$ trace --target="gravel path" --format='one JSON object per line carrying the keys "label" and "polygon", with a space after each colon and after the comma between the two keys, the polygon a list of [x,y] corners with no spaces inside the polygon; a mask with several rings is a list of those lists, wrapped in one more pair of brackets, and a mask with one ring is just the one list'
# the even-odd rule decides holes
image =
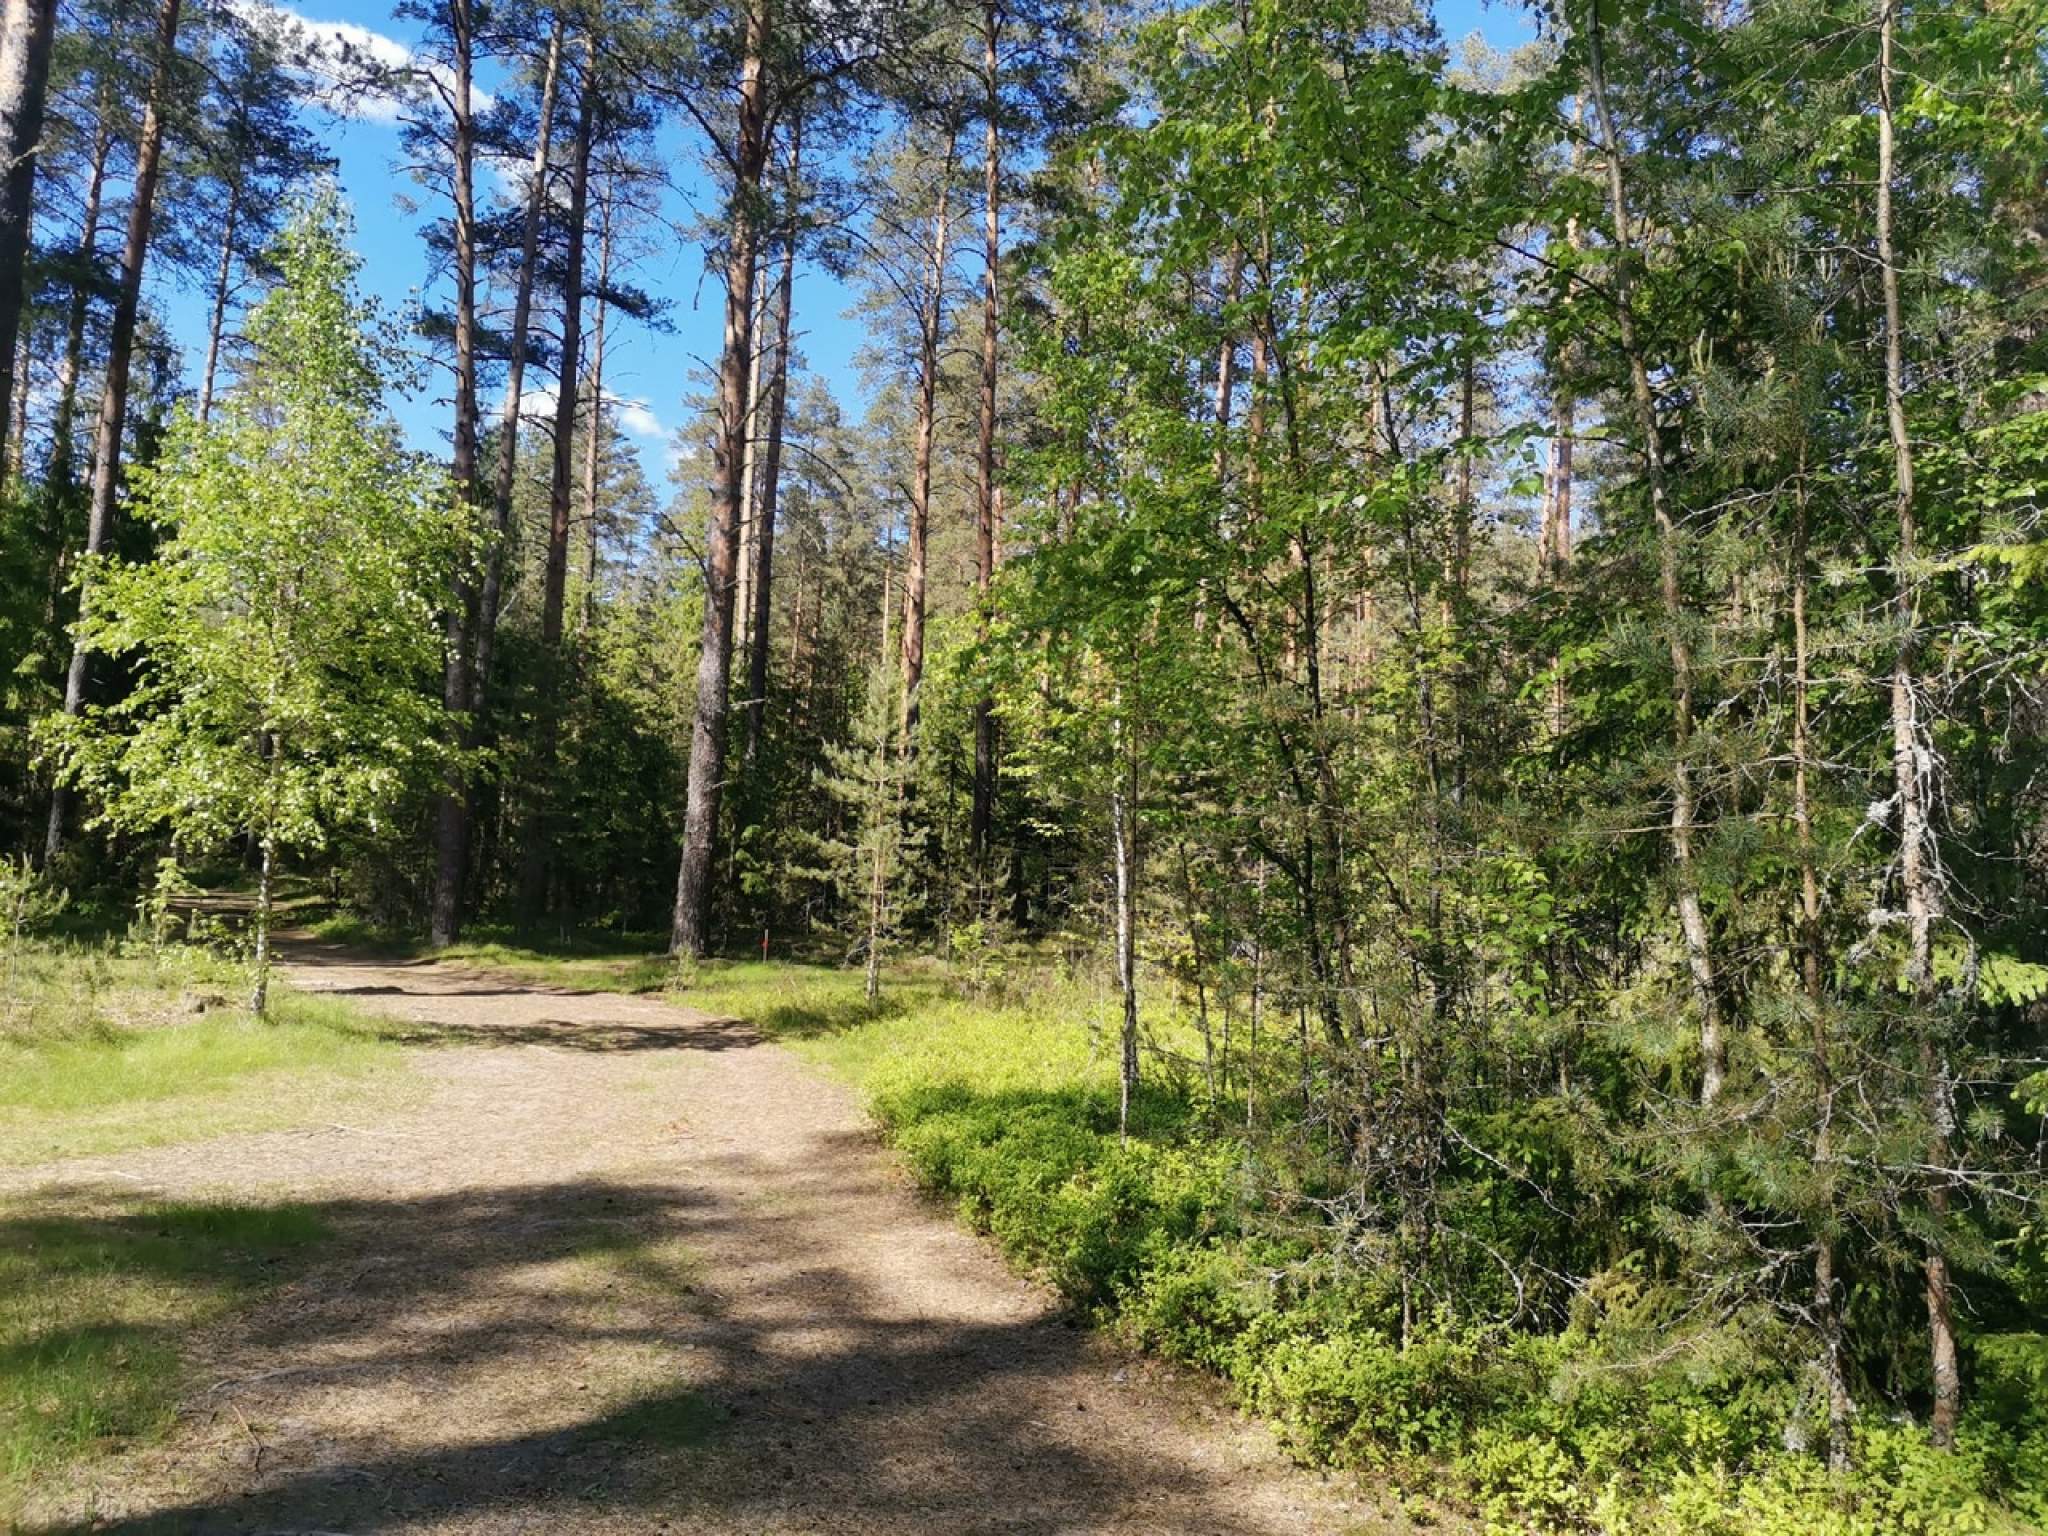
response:
{"label": "gravel path", "polygon": [[1394,1530],[1339,1488],[1284,1464],[1265,1433],[1220,1410],[1199,1383],[1115,1353],[904,1185],[847,1092],[747,1030],[650,999],[544,990],[473,971],[365,961],[340,951],[300,947],[288,972],[295,986],[338,993],[418,1026],[411,1048],[431,1087],[425,1103],[380,1116],[15,1170],[7,1186],[95,1199],[208,1195],[312,1203],[336,1228],[309,1270],[200,1340],[200,1381],[167,1443],[104,1460],[32,1503],[33,1529],[181,1533],[767,1533],[1338,1533]]}

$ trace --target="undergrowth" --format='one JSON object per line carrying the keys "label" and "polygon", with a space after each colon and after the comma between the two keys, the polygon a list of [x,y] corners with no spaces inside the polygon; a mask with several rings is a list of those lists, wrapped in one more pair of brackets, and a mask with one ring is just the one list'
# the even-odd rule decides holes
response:
{"label": "undergrowth", "polygon": [[1933,1450],[1920,1426],[1867,1404],[1856,1428],[1856,1470],[1831,1477],[1818,1455],[1817,1399],[1793,1343],[1750,1316],[1696,1334],[1664,1364],[1645,1359],[1636,1340],[1658,1324],[1659,1288],[1625,1264],[1589,1283],[1569,1325],[1555,1331],[1518,1330],[1444,1312],[1417,1319],[1403,1342],[1398,1297],[1384,1270],[1343,1258],[1330,1228],[1302,1215],[1284,1153],[1242,1134],[1243,1105],[1209,1098],[1185,1026],[1150,1020],[1151,1057],[1128,1141],[1118,1137],[1115,1058],[1099,999],[1078,986],[1053,987],[1001,1005],[958,995],[934,972],[916,972],[869,1003],[855,973],[744,964],[703,968],[680,992],[688,1005],[744,1018],[862,1087],[882,1127],[927,1192],[1133,1345],[1220,1375],[1246,1409],[1272,1422],[1293,1454],[1313,1465],[1367,1470],[1399,1487],[1428,1489],[1476,1514],[1492,1532],[1597,1532],[1607,1536],[2018,1536],[2048,1523],[2048,1336],[2015,1333],[1974,1340],[1973,1402],[1954,1454]]}

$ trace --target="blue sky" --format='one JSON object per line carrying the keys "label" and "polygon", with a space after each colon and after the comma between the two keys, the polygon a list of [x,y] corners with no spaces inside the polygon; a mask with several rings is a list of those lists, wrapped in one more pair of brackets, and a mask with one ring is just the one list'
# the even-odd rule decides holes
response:
{"label": "blue sky", "polygon": [[[673,431],[685,416],[683,400],[697,388],[692,371],[717,351],[722,323],[722,287],[706,270],[702,250],[678,233],[660,230],[628,279],[669,304],[667,332],[615,320],[608,338],[604,383],[621,425],[634,437],[650,479],[660,488],[671,473]],[[339,164],[340,186],[354,208],[364,289],[394,308],[416,299],[431,277],[420,227],[439,209],[400,169],[400,130],[388,112],[374,111],[343,120],[319,112],[310,124]],[[842,403],[857,415],[862,392],[855,360],[864,340],[859,323],[847,317],[854,297],[844,286],[816,267],[800,267],[794,303],[800,351],[809,368],[827,380]],[[286,7],[320,33],[339,31],[353,43],[395,61],[419,35],[415,25],[392,18],[388,0],[293,0]],[[1454,43],[1475,32],[1496,47],[1511,48],[1532,36],[1528,13],[1518,5],[1480,0],[1437,0],[1436,12],[1445,36]],[[700,148],[691,136],[671,125],[658,141],[674,186],[664,213],[680,227],[709,195],[699,166]],[[159,274],[153,285],[155,302],[187,356],[187,377],[196,379],[205,345],[206,305],[196,288],[173,284]],[[438,369],[421,393],[392,403],[411,441],[422,450],[446,448],[448,375]],[[497,83],[488,73],[478,83],[487,90]],[[495,186],[487,173],[479,191]]]}

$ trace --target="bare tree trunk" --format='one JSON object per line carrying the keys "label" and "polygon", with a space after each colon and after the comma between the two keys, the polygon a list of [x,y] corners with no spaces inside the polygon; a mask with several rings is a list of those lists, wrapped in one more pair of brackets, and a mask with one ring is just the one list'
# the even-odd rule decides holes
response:
{"label": "bare tree trunk", "polygon": [[546,908],[554,837],[551,794],[568,674],[563,642],[574,476],[574,439],[580,383],[581,326],[588,184],[597,91],[595,47],[586,33],[584,70],[577,112],[567,216],[560,351],[551,460],[548,533],[544,564],[541,630],[543,654],[542,695],[536,726],[536,760],[529,801],[534,816],[522,855],[519,902],[523,918],[537,921]]}
{"label": "bare tree trunk", "polygon": [[785,193],[787,199],[781,269],[773,306],[774,360],[767,401],[767,429],[758,484],[758,523],[751,588],[754,609],[749,648],[744,761],[749,767],[757,760],[764,726],[770,652],[774,547],[779,498],[793,312],[793,287],[799,227],[799,199],[801,195],[801,114],[791,117]]}
{"label": "bare tree trunk", "polygon": [[1620,144],[1607,102],[1602,31],[1596,5],[1587,6],[1588,85],[1600,132],[1617,257],[1615,316],[1630,375],[1630,393],[1658,535],[1661,595],[1674,685],[1673,725],[1674,747],[1669,825],[1678,913],[1698,1008],[1702,1067],[1700,1102],[1710,1106],[1718,1100],[1726,1077],[1727,1051],[1708,930],[1701,904],[1693,845],[1696,815],[1690,748],[1693,725],[1694,666],[1684,627],[1685,617],[1678,567],[1678,535],[1669,502],[1663,455],[1647,363],[1635,326],[1632,304],[1638,255],[1632,243]]}
{"label": "bare tree trunk", "polygon": [[8,416],[16,390],[26,391],[26,381],[15,378],[15,359],[25,301],[25,273],[33,209],[35,174],[42,146],[47,84],[55,30],[56,0],[7,0],[0,8],[0,420]]}
{"label": "bare tree trunk", "polygon": [[704,615],[690,753],[684,835],[670,948],[679,955],[703,956],[711,936],[709,904],[728,727],[734,578],[742,508],[746,405],[752,362],[752,293],[758,241],[754,204],[766,155],[766,100],[762,67],[769,34],[768,0],[754,0],[747,10],[745,46],[731,164],[734,180],[726,261],[726,304],[718,392],[720,427],[714,445],[711,508],[706,543]]}
{"label": "bare tree trunk", "polygon": [[[474,506],[478,444],[478,409],[476,389],[476,274],[474,172],[475,133],[472,106],[473,19],[470,0],[449,0],[449,22],[454,58],[450,95],[453,209],[454,325],[455,373],[451,471],[456,494],[465,510]],[[450,767],[435,806],[436,873],[430,913],[430,939],[436,945],[452,944],[458,932],[468,830],[466,787],[458,770]],[[445,621],[443,700],[459,741],[467,742],[471,706],[470,669],[473,657],[470,623],[473,594],[467,571],[458,569]]]}
{"label": "bare tree trunk", "polygon": [[1931,752],[1923,757],[1917,713],[1917,543],[1913,454],[1905,408],[1902,307],[1893,232],[1893,187],[1895,175],[1894,78],[1898,0],[1879,0],[1880,39],[1876,232],[1885,321],[1885,384],[1888,430],[1894,452],[1898,538],[1895,608],[1900,631],[1890,692],[1893,760],[1902,888],[1906,909],[1908,941],[1907,979],[1922,1032],[1921,1058],[1931,1131],[1927,1199],[1936,1222],[1924,1263],[1934,1401],[1929,1433],[1936,1446],[1952,1447],[1960,1413],[1961,1389],[1948,1263],[1938,1233],[1949,1211],[1948,1170],[1953,1113],[1946,1064],[1936,1036],[1937,985],[1932,962],[1932,934],[1939,910],[1938,874],[1930,815]]}
{"label": "bare tree trunk", "polygon": [[764,271],[757,268],[755,279],[755,307],[751,322],[755,350],[750,369],[746,411],[746,432],[742,461],[740,544],[735,557],[734,644],[738,656],[749,656],[753,616],[752,583],[758,539],[758,465],[760,453],[760,415],[767,371],[761,339],[767,329],[769,293],[763,281]]}
{"label": "bare tree trunk", "polygon": [[79,255],[86,268],[74,285],[66,320],[65,349],[59,366],[57,402],[52,420],[52,446],[48,474],[55,490],[70,490],[75,478],[74,450],[77,387],[83,370],[84,342],[91,294],[90,271],[96,261],[98,232],[101,219],[106,166],[114,140],[105,120],[104,104],[92,155],[82,216]]}
{"label": "bare tree trunk", "polygon": [[563,22],[558,12],[553,23],[544,71],[534,152],[530,165],[521,256],[515,288],[506,392],[501,413],[489,542],[485,560],[470,691],[472,711],[480,710],[490,685],[492,652],[502,599],[505,547],[509,532],[517,465],[517,450],[539,236],[546,203],[545,192],[551,152],[551,135],[559,86]]}
{"label": "bare tree trunk", "polygon": [[267,1017],[271,958],[270,940],[273,915],[275,838],[267,834],[262,840],[257,899],[254,915],[255,937],[253,957],[254,979],[250,1010],[259,1018]]}
{"label": "bare tree trunk", "polygon": [[545,566],[541,631],[543,645],[552,653],[559,651],[563,631],[572,499],[575,424],[580,373],[581,323],[588,184],[596,95],[594,47],[586,36],[584,78],[578,106],[567,217],[562,330],[552,461],[549,532]]}
{"label": "bare tree trunk", "polygon": [[[987,606],[994,565],[995,515],[995,445],[999,320],[1000,206],[1000,89],[999,72],[1000,0],[982,0],[985,137],[984,162],[984,285],[976,475],[976,588],[982,605],[981,634],[985,640],[988,630]],[[996,782],[994,701],[985,694],[974,705],[975,741],[970,837],[978,880],[985,878],[993,827]]]}
{"label": "bare tree trunk", "polygon": [[[119,484],[120,455],[144,267],[148,251],[155,195],[161,169],[165,99],[169,91],[182,0],[162,0],[158,16],[153,69],[137,145],[135,174],[109,346],[108,365],[98,422],[85,554],[96,555],[104,549],[111,533]],[[88,657],[82,642],[75,642],[67,674],[63,713],[76,717],[83,709]],[[70,796],[61,786],[53,792],[45,839],[46,864],[61,852]]]}
{"label": "bare tree trunk", "polygon": [[1548,581],[1555,582],[1569,562],[1571,551],[1571,518],[1575,417],[1575,403],[1568,393],[1561,393],[1555,404],[1540,546],[1543,574]]}
{"label": "bare tree trunk", "polygon": [[588,375],[588,408],[583,475],[583,494],[586,528],[584,593],[578,633],[587,636],[594,626],[599,555],[599,479],[606,418],[603,386],[608,304],[606,294],[611,274],[614,181],[608,177],[600,199],[598,276],[591,363]]}
{"label": "bare tree trunk", "polygon": [[901,737],[906,755],[913,752],[919,717],[924,656],[927,597],[929,519],[941,332],[944,316],[944,285],[951,220],[949,196],[956,140],[949,134],[936,209],[933,215],[927,290],[919,317],[918,387],[901,655],[903,687]]}
{"label": "bare tree trunk", "polygon": [[207,348],[197,413],[201,423],[210,418],[228,301],[230,295],[234,248],[240,204],[241,186],[238,178],[231,188],[223,223],[220,249],[212,292]]}

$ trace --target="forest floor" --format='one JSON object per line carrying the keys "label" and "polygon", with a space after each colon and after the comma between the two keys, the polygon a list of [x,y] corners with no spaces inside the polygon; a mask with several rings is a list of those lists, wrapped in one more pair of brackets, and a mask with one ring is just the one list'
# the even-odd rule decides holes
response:
{"label": "forest floor", "polygon": [[192,1533],[544,1532],[1357,1533],[1405,1529],[1355,1490],[1299,1470],[1188,1375],[1122,1354],[908,1188],[848,1090],[745,1026],[649,998],[555,988],[517,975],[386,958],[305,940],[288,950],[292,985],[344,997],[382,1016],[427,1088],[310,1124],[0,1170],[0,1196],[110,1227],[154,1202],[221,1201],[307,1213],[327,1234],[255,1301],[211,1319],[184,1346],[190,1383],[169,1434],[44,1476],[21,1514],[27,1530]]}

